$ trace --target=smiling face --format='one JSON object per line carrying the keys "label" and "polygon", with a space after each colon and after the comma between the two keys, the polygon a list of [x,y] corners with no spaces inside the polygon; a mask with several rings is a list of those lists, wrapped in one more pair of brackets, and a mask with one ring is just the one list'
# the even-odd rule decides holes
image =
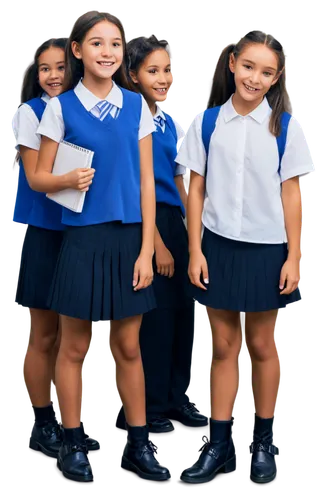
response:
{"label": "smiling face", "polygon": [[38,59],[38,77],[39,83],[44,92],[45,92],[51,97],[59,96],[63,89],[63,85],[65,66],[65,55],[63,49],[56,47],[50,47],[41,54]]}
{"label": "smiling face", "polygon": [[91,77],[95,79],[110,79],[121,66],[123,59],[123,43],[120,31],[118,27],[108,21],[101,21],[91,28],[87,33],[82,43],[72,42],[72,50],[75,57],[83,60],[84,70],[84,78]]}
{"label": "smiling face", "polygon": [[143,95],[150,106],[156,102],[160,102],[165,100],[169,89],[173,81],[171,70],[171,65],[169,53],[164,49],[157,49],[148,55],[144,60],[137,72],[131,71],[130,74],[133,81],[135,83],[139,86],[140,91]]}
{"label": "smiling face", "polygon": [[260,104],[265,95],[269,90],[271,86],[277,82],[279,76],[278,69],[278,58],[274,51],[262,44],[252,44],[247,46],[239,55],[236,60],[233,54],[230,57],[229,67],[234,74],[236,90],[235,95],[238,99],[254,104]]}

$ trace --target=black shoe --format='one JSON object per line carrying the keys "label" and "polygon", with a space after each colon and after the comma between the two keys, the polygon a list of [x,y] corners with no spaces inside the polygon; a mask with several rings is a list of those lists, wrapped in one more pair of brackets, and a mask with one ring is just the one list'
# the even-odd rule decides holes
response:
{"label": "black shoe", "polygon": [[199,413],[194,403],[189,402],[179,407],[168,410],[165,414],[165,416],[173,420],[176,420],[180,422],[184,425],[192,427],[199,427],[208,425],[208,418]]}
{"label": "black shoe", "polygon": [[225,473],[230,472],[236,472],[238,465],[238,460],[236,446],[233,440],[225,442],[219,442],[213,443],[209,441],[204,445],[198,458],[193,464],[185,468],[181,473],[179,477],[180,480],[185,483],[198,484],[207,483],[213,480],[218,472],[223,469]]}
{"label": "black shoe", "polygon": [[[57,468],[61,471],[65,478],[79,482],[89,482],[93,481],[93,476],[91,467],[87,456],[88,452],[82,427],[72,429],[64,429],[64,440],[60,448],[57,460]],[[69,441],[67,440],[66,433],[71,433],[73,440]]]}
{"label": "black shoe", "polygon": [[263,484],[268,484],[274,482],[277,478],[279,474],[279,470],[277,460],[277,447],[275,444],[266,442],[256,441],[255,443],[251,442],[249,447],[250,463],[250,477],[253,482]]}
{"label": "black shoe", "polygon": [[81,421],[80,425],[83,431],[84,435],[85,441],[88,451],[95,451],[100,449],[100,445],[98,441],[94,439],[89,437],[89,435],[85,434],[83,424]]}
{"label": "black shoe", "polygon": [[144,479],[156,481],[160,481],[167,480],[172,478],[171,472],[167,466],[160,464],[156,445],[150,442],[142,443],[133,443],[128,439],[127,439],[121,451],[120,464],[125,470],[134,470],[141,479]]}
{"label": "black shoe", "polygon": [[35,422],[30,439],[29,447],[34,450],[39,451],[52,458],[57,458],[58,454],[62,441],[62,434],[60,426],[56,419],[52,420],[54,421],[45,422],[44,425],[37,425]]}
{"label": "black shoe", "polygon": [[164,434],[167,432],[172,432],[175,428],[173,424],[171,419],[167,417],[156,417],[158,418],[154,418],[150,419],[148,423],[149,427],[149,434],[152,436],[159,436],[160,434]]}

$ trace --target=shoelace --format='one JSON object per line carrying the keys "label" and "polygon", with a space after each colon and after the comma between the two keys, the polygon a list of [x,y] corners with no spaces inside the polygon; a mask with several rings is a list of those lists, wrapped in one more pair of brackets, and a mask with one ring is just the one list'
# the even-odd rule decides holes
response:
{"label": "shoelace", "polygon": [[82,443],[78,444],[73,444],[73,443],[69,446],[71,446],[71,451],[74,452],[81,452],[79,451],[86,453],[84,454],[88,454],[88,449],[86,445]]}
{"label": "shoelace", "polygon": [[200,411],[196,408],[196,407],[194,403],[189,402],[185,405],[184,406],[184,410],[189,413],[198,412]]}
{"label": "shoelace", "polygon": [[140,458],[146,453],[157,454],[157,446],[156,446],[150,441],[148,441],[148,444],[143,447]]}
{"label": "shoelace", "polygon": [[202,446],[199,450],[199,452],[203,451],[207,446],[211,444],[207,436],[203,436],[202,439],[203,443],[204,441],[204,445],[202,445]]}

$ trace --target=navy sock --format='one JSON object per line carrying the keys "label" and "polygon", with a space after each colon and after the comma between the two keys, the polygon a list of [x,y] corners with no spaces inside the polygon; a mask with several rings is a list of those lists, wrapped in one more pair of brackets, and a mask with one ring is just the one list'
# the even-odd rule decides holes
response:
{"label": "navy sock", "polygon": [[148,436],[149,434],[147,425],[143,426],[130,426],[127,424],[128,437],[128,441],[132,444],[137,444],[148,443]]}
{"label": "navy sock", "polygon": [[230,439],[231,435],[232,421],[234,420],[227,421],[223,421],[215,420],[211,418],[210,421],[210,441],[213,443],[224,442]]}
{"label": "navy sock", "polygon": [[81,425],[80,427],[72,428],[63,428],[64,432],[64,440],[68,443],[80,444],[84,444],[85,443],[85,439],[83,429]]}
{"label": "navy sock", "polygon": [[53,409],[53,406],[52,401],[48,406],[42,407],[37,407],[33,406],[33,408],[35,416],[35,421],[37,426],[41,426],[48,422],[54,421],[56,419],[55,417],[55,413]]}
{"label": "navy sock", "polygon": [[274,417],[270,418],[262,418],[257,415],[255,415],[255,422],[253,440],[256,441],[263,441],[269,444],[272,444],[273,440],[273,428],[272,430]]}

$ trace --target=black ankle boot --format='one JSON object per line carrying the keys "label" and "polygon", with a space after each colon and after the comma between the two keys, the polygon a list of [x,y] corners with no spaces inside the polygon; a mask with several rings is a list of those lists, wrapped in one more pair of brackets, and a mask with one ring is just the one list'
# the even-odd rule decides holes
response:
{"label": "black ankle boot", "polygon": [[278,448],[273,445],[273,434],[272,429],[274,417],[267,419],[260,418],[259,416],[255,415],[255,422],[253,442],[250,447],[250,453],[252,453],[251,470],[250,479],[257,483],[267,483],[275,479],[276,473],[275,455],[279,454]]}
{"label": "black ankle boot", "polygon": [[74,481],[83,482],[88,482],[93,481],[93,476],[91,467],[87,456],[88,452],[85,436],[82,425],[81,427],[70,429],[63,428],[63,442],[60,448],[57,461],[57,465],[59,469],[66,478]]}
{"label": "black ankle boot", "polygon": [[49,457],[56,458],[62,441],[62,437],[60,427],[56,419],[52,401],[50,404],[44,407],[33,407],[35,415],[35,423],[31,434],[29,446],[32,450],[40,451]]}
{"label": "black ankle boot", "polygon": [[180,479],[185,482],[192,483],[202,483],[210,481],[215,478],[217,473],[228,473],[236,470],[236,458],[234,444],[231,436],[232,432],[233,418],[229,421],[219,421],[210,419],[210,428],[211,442],[205,435],[203,438],[204,444],[199,451],[202,451],[198,461],[190,468],[183,471]]}
{"label": "black ankle boot", "polygon": [[136,473],[140,477],[144,479],[159,481],[170,479],[170,474],[167,468],[161,466],[154,456],[157,449],[152,442],[148,440],[148,426],[135,427],[129,426],[127,423],[128,433],[127,443],[124,450],[121,465],[122,468]]}

